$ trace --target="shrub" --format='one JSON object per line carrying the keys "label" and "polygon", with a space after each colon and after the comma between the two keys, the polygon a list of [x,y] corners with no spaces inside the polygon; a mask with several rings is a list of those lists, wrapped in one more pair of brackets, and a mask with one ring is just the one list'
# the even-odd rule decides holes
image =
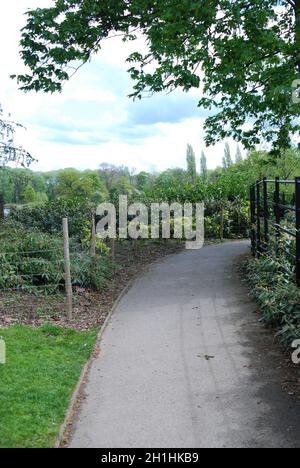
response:
{"label": "shrub", "polygon": [[[44,233],[36,229],[25,229],[23,225],[8,220],[0,224],[0,290],[22,290],[32,294],[50,294],[57,293],[64,288],[64,271],[63,238],[57,234]],[[95,289],[104,289],[118,267],[105,254],[91,258],[88,252],[83,251],[81,246],[72,239],[70,244],[71,256],[72,284],[78,286]]]}
{"label": "shrub", "polygon": [[106,256],[100,256],[90,257],[85,252],[76,254],[73,258],[72,267],[72,283],[77,286],[95,289],[96,290],[102,290],[106,288],[109,280],[113,277],[118,267]]}
{"label": "shrub", "polygon": [[38,292],[38,288],[45,286],[44,290],[48,292],[53,292],[58,289],[58,285],[63,284],[64,280],[63,255],[63,243],[62,238],[40,232],[35,229],[27,230],[21,225],[10,222],[5,222],[0,225],[0,289],[24,289],[29,292]]}
{"label": "shrub", "polygon": [[66,200],[60,199],[54,202],[49,202],[41,206],[29,207],[16,207],[12,209],[9,216],[11,220],[21,223],[27,228],[34,228],[47,233],[62,233],[62,219],[67,216],[69,220],[69,231],[70,237],[73,237],[79,240],[86,237],[90,231],[91,221],[91,208],[88,202],[81,199]]}
{"label": "shrub", "polygon": [[205,203],[205,238],[220,237],[221,231],[221,225],[223,222],[223,237],[228,239],[245,238],[249,237],[249,215],[248,213],[249,209],[248,204],[238,199],[232,202],[211,200]]}
{"label": "shrub", "polygon": [[262,313],[262,321],[277,328],[280,341],[286,346],[290,346],[294,339],[300,338],[300,291],[295,282],[292,268],[288,260],[282,255],[274,259],[268,257],[254,258],[249,259],[244,263],[243,268],[250,286],[250,295],[257,301]]}

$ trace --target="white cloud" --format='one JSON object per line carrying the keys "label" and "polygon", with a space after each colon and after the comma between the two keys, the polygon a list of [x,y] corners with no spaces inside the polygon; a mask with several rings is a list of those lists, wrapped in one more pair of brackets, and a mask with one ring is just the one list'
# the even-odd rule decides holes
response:
{"label": "white cloud", "polygon": [[[185,154],[187,141],[193,145],[198,157],[204,148],[203,135],[203,114],[196,108],[198,93],[194,91],[189,97],[182,94],[166,97],[157,97],[146,102],[133,104],[127,96],[131,88],[130,80],[125,71],[128,67],[125,60],[129,52],[135,50],[136,45],[123,43],[117,38],[104,42],[102,50],[94,60],[81,69],[75,77],[65,85],[61,94],[51,95],[30,93],[24,94],[18,90],[16,82],[9,79],[10,74],[23,70],[18,54],[19,31],[24,24],[23,12],[28,8],[42,7],[53,3],[49,0],[10,0],[2,11],[0,19],[0,39],[3,50],[1,55],[0,84],[1,90],[0,101],[7,111],[11,112],[14,118],[27,126],[27,132],[20,132],[19,139],[22,144],[39,159],[39,163],[34,165],[35,169],[48,170],[64,167],[95,168],[102,162],[106,161],[115,164],[125,164],[138,170],[145,170],[155,167],[159,170],[177,166],[185,167]],[[212,168],[221,163],[223,152],[223,144],[205,150],[208,157],[208,165]],[[139,40],[139,47],[143,48],[143,42]]]}

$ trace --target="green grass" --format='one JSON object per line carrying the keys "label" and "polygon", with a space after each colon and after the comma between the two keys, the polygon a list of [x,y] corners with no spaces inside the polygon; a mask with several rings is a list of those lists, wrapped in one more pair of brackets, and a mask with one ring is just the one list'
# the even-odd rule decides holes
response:
{"label": "green grass", "polygon": [[0,366],[0,448],[44,448],[53,446],[66,413],[71,396],[79,378],[82,367],[89,358],[96,340],[97,331],[80,332],[46,325],[41,328],[35,329],[23,326],[17,326],[7,329],[0,329],[0,335],[6,340],[7,356],[7,363]]}

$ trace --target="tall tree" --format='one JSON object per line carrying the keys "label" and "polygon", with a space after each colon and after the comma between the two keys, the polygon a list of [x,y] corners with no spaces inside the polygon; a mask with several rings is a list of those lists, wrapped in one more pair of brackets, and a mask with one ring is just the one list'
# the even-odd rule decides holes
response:
{"label": "tall tree", "polygon": [[41,90],[53,92],[61,89],[62,83],[74,74],[74,62],[78,61],[78,68],[100,50],[103,40],[117,33],[124,36],[124,40],[137,40],[143,33],[148,49],[145,53],[133,52],[128,59],[132,64],[130,74],[136,82],[132,96],[141,97],[144,91],[157,92],[164,90],[199,88],[202,74],[204,92],[199,104],[204,107],[216,111],[206,122],[206,143],[211,144],[216,141],[231,136],[240,141],[248,148],[259,143],[262,138],[273,143],[274,149],[290,146],[291,135],[299,136],[300,128],[299,123],[300,107],[292,98],[294,80],[300,79],[300,0],[225,0],[221,2],[214,0],[193,1],[187,0],[154,1],[136,0],[117,0],[112,4],[111,0],[55,0],[53,7],[36,9],[27,12],[27,23],[22,31],[21,55],[30,72],[17,77],[22,88],[26,90]]}
{"label": "tall tree", "polygon": [[193,148],[189,143],[187,146],[186,160],[187,162],[187,169],[188,175],[191,181],[194,182],[196,181],[197,173],[196,163],[196,159],[195,154]]}
{"label": "tall tree", "polygon": [[58,196],[64,199],[70,199],[79,198],[97,201],[103,201],[107,196],[107,191],[102,180],[99,178],[98,174],[92,171],[87,171],[81,172],[72,168],[61,170],[57,172],[57,184],[56,191]]}
{"label": "tall tree", "polygon": [[3,196],[4,199],[6,203],[13,203],[14,199],[14,185],[13,181],[12,172],[10,168],[5,168],[0,169],[0,192]]}
{"label": "tall tree", "polygon": [[12,173],[12,177],[14,185],[14,197],[13,199],[14,203],[18,204],[22,203],[24,196],[24,192],[27,186],[32,186],[33,177],[33,173],[27,169],[21,168],[16,168]]}
{"label": "tall tree", "polygon": [[223,162],[223,166],[226,170],[227,169],[231,166],[232,166],[233,162],[232,160],[230,147],[228,142],[225,143],[224,153]]}
{"label": "tall tree", "polygon": [[24,203],[32,203],[36,202],[37,199],[37,195],[32,185],[27,185],[25,188],[23,195],[23,199]]}
{"label": "tall tree", "polygon": [[242,154],[240,148],[240,147],[238,144],[237,146],[235,158],[235,162],[238,163],[242,161],[243,159]]}
{"label": "tall tree", "polygon": [[207,159],[205,154],[203,150],[201,153],[200,164],[200,173],[203,179],[206,180],[207,178]]}
{"label": "tall tree", "polygon": [[133,170],[132,170],[125,166],[117,166],[105,162],[100,164],[99,169],[99,175],[101,179],[105,182],[107,189],[109,193],[122,178],[126,178],[130,184],[133,179]]}

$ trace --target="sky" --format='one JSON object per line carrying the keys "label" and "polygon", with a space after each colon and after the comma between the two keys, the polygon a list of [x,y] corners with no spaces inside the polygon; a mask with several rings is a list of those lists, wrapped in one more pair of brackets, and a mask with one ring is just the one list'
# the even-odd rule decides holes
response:
{"label": "sky", "polygon": [[[197,107],[200,95],[197,89],[188,94],[180,91],[168,95],[160,94],[135,102],[128,97],[133,84],[126,70],[130,67],[125,61],[130,52],[135,50],[136,46],[122,43],[118,37],[104,42],[101,51],[68,82],[64,85],[62,93],[52,94],[30,92],[26,93],[19,90],[17,83],[9,78],[10,74],[24,71],[23,65],[19,57],[19,47],[20,31],[25,23],[24,13],[27,9],[48,6],[53,0],[9,0],[2,9],[0,19],[1,64],[0,71],[0,102],[5,112],[9,112],[14,120],[23,124],[27,131],[18,131],[17,140],[39,161],[30,167],[35,170],[53,170],[66,167],[75,167],[79,169],[95,169],[103,162],[118,165],[125,165],[138,171],[161,171],[168,168],[185,167],[187,142],[193,145],[199,166],[201,151],[205,151],[210,169],[214,168],[222,162],[224,142],[205,149],[203,125],[208,112]],[[236,144],[231,141],[232,153],[236,151]]]}

